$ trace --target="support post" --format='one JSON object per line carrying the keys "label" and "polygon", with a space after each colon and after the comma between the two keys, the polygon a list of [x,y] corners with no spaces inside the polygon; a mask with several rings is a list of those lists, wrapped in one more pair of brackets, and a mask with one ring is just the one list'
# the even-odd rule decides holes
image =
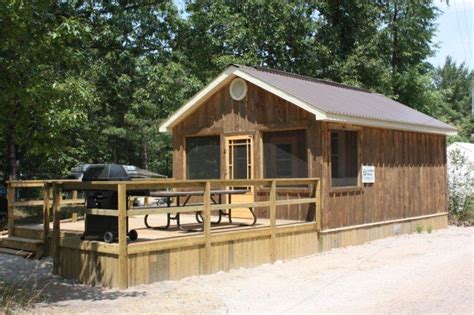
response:
{"label": "support post", "polygon": [[14,213],[15,193],[15,187],[10,183],[8,183],[8,190],[7,194],[8,206],[8,235],[13,237],[14,233]]}
{"label": "support post", "polygon": [[45,255],[49,255],[49,244],[50,222],[50,185],[49,183],[45,183],[43,189],[43,247],[44,253]]}
{"label": "support post", "polygon": [[127,201],[126,184],[118,184],[117,188],[118,198],[118,237],[119,253],[118,257],[119,263],[119,289],[126,289],[128,286],[128,269],[127,228]]}
{"label": "support post", "polygon": [[271,240],[271,259],[272,263],[276,261],[276,233],[275,229],[276,225],[276,181],[272,180],[271,184],[269,200],[270,202],[270,218]]}
{"label": "support post", "polygon": [[59,267],[60,263],[60,225],[61,215],[60,211],[61,207],[60,202],[61,204],[61,188],[59,184],[55,183],[53,185],[53,204],[52,208],[53,214],[53,242],[54,246],[53,261],[53,273],[57,275],[61,269]]}
{"label": "support post", "polygon": [[205,238],[204,259],[204,266],[203,270],[204,274],[209,274],[211,270],[211,229],[210,206],[211,208],[211,195],[210,193],[211,189],[211,185],[208,180],[205,185],[204,193],[203,198],[204,209],[203,228]]}
{"label": "support post", "polygon": [[316,201],[315,205],[316,213],[315,217],[316,223],[316,228],[317,232],[320,232],[321,230],[321,209],[322,205],[321,194],[321,180],[319,179],[317,179],[315,185],[316,192],[315,195]]}
{"label": "support post", "polygon": [[[73,222],[77,222],[78,220],[78,216],[77,212],[73,212],[71,215],[71,221]],[[78,194],[77,190],[73,190],[72,193],[72,197],[71,195],[72,200],[76,201],[78,198]]]}

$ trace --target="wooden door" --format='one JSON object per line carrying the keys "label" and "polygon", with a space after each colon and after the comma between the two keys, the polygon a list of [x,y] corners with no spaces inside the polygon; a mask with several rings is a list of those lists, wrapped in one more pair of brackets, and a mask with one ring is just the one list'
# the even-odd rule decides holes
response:
{"label": "wooden door", "polygon": [[[253,140],[252,136],[245,135],[247,136],[238,136],[226,137],[226,179],[253,179],[253,170],[254,166],[253,159]],[[245,194],[240,194],[232,195],[232,203],[254,202],[254,198],[253,187],[240,187],[229,187],[229,189],[246,189],[249,191]],[[252,218],[250,211],[246,208],[237,208],[232,210],[232,216],[238,218]]]}

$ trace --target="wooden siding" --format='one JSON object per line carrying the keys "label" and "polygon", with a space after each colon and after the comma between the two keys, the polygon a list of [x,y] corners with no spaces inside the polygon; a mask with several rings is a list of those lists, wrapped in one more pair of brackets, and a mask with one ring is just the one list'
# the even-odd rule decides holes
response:
{"label": "wooden siding", "polygon": [[[254,136],[254,178],[263,178],[263,163],[262,132],[269,131],[300,129],[306,129],[308,177],[320,177],[322,181],[322,230],[327,229],[444,212],[447,211],[446,136],[358,126],[347,126],[317,121],[313,115],[290,103],[249,83],[248,84],[248,95],[243,101],[234,101],[230,98],[227,85],[218,91],[194,112],[173,128],[173,177],[177,179],[186,179],[184,168],[185,161],[185,137],[203,135],[221,135],[221,178],[225,178],[224,147],[224,137],[239,134],[249,134]],[[359,165],[374,165],[376,169],[376,184],[367,184],[354,188],[332,189],[330,185],[330,131],[334,126],[358,131]],[[277,208],[277,218],[286,219],[311,220],[313,211],[306,206],[290,206]],[[295,198],[306,197],[304,192],[295,193],[279,189],[277,198]],[[267,189],[255,189],[255,200],[265,200],[268,196]],[[268,209],[257,209],[258,216],[268,218]]]}
{"label": "wooden siding", "polygon": [[[323,229],[334,228],[404,218],[414,217],[447,211],[447,189],[445,143],[445,136],[415,133],[411,132],[364,127],[359,130],[360,141],[359,156],[362,165],[374,165],[376,170],[374,184],[365,184],[353,189],[330,189],[329,170],[325,171],[322,180],[324,197],[322,219]],[[329,147],[325,154],[324,168],[330,169]],[[329,132],[322,136],[329,142]]]}

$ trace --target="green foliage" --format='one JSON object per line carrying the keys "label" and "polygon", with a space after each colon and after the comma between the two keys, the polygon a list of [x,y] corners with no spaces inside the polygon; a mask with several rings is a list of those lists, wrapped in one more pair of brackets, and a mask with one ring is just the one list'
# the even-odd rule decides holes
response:
{"label": "green foliage", "polygon": [[417,224],[415,228],[417,232],[418,234],[419,232],[419,234],[423,232],[423,226],[419,224]]}
{"label": "green foliage", "polygon": [[448,152],[448,208],[450,216],[460,221],[467,221],[472,213],[474,194],[474,165],[460,149],[456,148]]}
{"label": "green foliage", "polygon": [[63,176],[72,166],[82,163],[111,162],[133,164],[171,176],[171,136],[157,132],[162,121],[230,63],[259,65],[331,80],[365,88],[390,96],[412,107],[457,126],[461,130],[458,139],[466,141],[474,130],[474,118],[470,111],[472,72],[448,59],[443,67],[434,70],[425,60],[434,53],[432,44],[437,10],[432,1],[386,0],[373,2],[361,1],[261,1],[193,0],[185,1],[185,12],[179,13],[174,1],[84,1],[35,0],[25,1],[4,0],[0,2],[0,88],[0,168],[5,174],[30,178]]}
{"label": "green foliage", "polygon": [[459,131],[459,135],[450,139],[450,142],[458,141],[465,142],[469,142],[472,134],[474,134],[474,116],[472,110],[472,95],[471,90],[474,83],[474,71],[470,71],[463,62],[459,66],[448,56],[445,63],[442,67],[437,68],[434,74],[434,89],[441,95],[441,101],[437,107],[433,106],[433,113],[437,116],[457,127]]}
{"label": "green foliage", "polygon": [[433,230],[433,225],[432,227],[431,225],[427,227],[427,231],[430,235],[431,234]]}

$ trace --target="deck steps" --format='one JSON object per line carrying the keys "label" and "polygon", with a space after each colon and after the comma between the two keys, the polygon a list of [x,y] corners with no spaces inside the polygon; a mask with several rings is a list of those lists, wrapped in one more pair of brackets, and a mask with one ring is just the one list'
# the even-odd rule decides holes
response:
{"label": "deck steps", "polygon": [[9,236],[1,239],[0,244],[0,249],[3,249],[3,253],[9,254],[13,254],[13,252],[29,252],[28,258],[33,258],[40,259],[43,255],[43,245],[41,240],[27,238],[15,236]]}
{"label": "deck steps", "polygon": [[18,256],[25,258],[30,258],[34,257],[35,253],[28,251],[21,250],[15,249],[6,248],[0,247],[0,254],[4,254]]}
{"label": "deck steps", "polygon": [[41,240],[43,236],[43,231],[44,230],[35,228],[20,226],[16,226],[14,229],[13,235],[19,237],[27,238],[32,239],[36,239]]}

